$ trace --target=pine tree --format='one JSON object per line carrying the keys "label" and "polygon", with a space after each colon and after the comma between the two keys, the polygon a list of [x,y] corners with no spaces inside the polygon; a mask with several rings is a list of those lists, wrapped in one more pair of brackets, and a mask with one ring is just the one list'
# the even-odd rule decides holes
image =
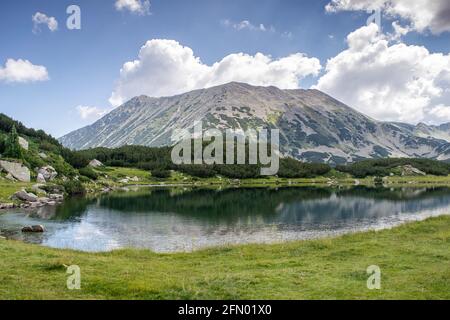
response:
{"label": "pine tree", "polygon": [[22,159],[22,152],[21,147],[19,143],[19,137],[15,126],[13,124],[13,126],[9,135],[6,140],[6,143],[4,156],[9,158]]}

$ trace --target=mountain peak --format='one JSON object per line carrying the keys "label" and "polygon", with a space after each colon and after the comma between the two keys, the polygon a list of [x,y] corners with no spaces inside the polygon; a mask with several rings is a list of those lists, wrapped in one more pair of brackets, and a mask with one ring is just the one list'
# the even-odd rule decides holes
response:
{"label": "mountain peak", "polygon": [[415,131],[416,126],[376,121],[362,114],[317,89],[282,90],[273,86],[254,86],[239,82],[231,82],[219,86],[197,90],[171,97],[159,98],[151,98],[144,95],[136,97],[90,126],[80,129],[65,136],[60,139],[62,144],[73,149],[83,149],[101,146],[106,147],[118,147],[124,145],[142,145],[156,147],[172,145],[171,137],[175,129],[190,129],[196,121],[202,121],[204,130],[211,129],[239,129],[243,130],[264,128],[280,130],[280,153],[305,161],[339,164],[367,158],[396,157],[423,157],[445,159],[450,158],[450,131],[446,142],[441,130],[438,139],[431,135]]}

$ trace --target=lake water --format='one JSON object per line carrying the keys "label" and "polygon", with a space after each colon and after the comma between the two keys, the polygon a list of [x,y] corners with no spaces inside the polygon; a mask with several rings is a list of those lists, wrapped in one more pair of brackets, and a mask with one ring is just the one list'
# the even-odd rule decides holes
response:
{"label": "lake water", "polygon": [[[358,231],[388,228],[402,223],[450,213],[450,188],[416,189],[380,189],[360,187],[348,189],[292,188],[274,189],[261,188],[243,189],[205,190],[182,188],[162,189],[142,188],[135,191],[117,192],[101,196],[95,199],[70,199],[60,206],[40,208],[37,212],[14,211],[0,214],[0,234],[5,237],[57,248],[67,248],[94,252],[125,248],[146,248],[158,252],[190,251],[201,248],[231,244],[256,243],[274,243],[284,241],[316,238]],[[43,224],[47,230],[44,234],[23,234],[19,231],[24,225]]]}

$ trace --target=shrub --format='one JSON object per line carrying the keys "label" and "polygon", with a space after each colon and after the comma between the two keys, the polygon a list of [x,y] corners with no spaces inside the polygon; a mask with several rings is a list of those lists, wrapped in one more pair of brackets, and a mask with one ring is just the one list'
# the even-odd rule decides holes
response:
{"label": "shrub", "polygon": [[22,159],[23,157],[21,147],[19,143],[19,137],[15,126],[13,125],[10,133],[5,142],[5,147],[4,156],[6,157],[18,159]]}
{"label": "shrub", "polygon": [[88,178],[92,180],[97,180],[99,176],[97,172],[95,172],[92,168],[88,167],[86,167],[79,169],[79,171],[80,175]]}
{"label": "shrub", "polygon": [[152,171],[152,177],[157,178],[163,179],[170,178],[171,174],[172,173],[168,170],[166,170],[159,168],[157,168]]}
{"label": "shrub", "polygon": [[63,186],[64,188],[66,193],[71,196],[79,195],[83,195],[86,194],[86,191],[83,185],[80,181],[74,180],[69,180],[65,182],[64,181]]}

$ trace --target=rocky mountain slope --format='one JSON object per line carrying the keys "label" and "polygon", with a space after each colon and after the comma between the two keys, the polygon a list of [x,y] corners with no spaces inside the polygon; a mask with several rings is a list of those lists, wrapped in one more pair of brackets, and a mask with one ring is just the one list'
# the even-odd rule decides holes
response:
{"label": "rocky mountain slope", "polygon": [[423,125],[414,126],[409,124],[381,122],[370,118],[317,90],[281,90],[275,87],[256,87],[241,83],[230,83],[225,85],[194,91],[171,97],[153,98],[142,96],[134,98],[91,125],[80,129],[60,138],[61,144],[73,149],[85,149],[99,146],[114,147],[125,145],[165,146],[171,144],[171,136],[174,129],[191,128],[195,121],[203,120],[204,129],[215,128],[229,128],[245,130],[249,128],[279,128],[282,153],[301,160],[337,164],[368,158],[389,157],[422,157],[447,161],[450,157],[450,125],[435,127]]}

